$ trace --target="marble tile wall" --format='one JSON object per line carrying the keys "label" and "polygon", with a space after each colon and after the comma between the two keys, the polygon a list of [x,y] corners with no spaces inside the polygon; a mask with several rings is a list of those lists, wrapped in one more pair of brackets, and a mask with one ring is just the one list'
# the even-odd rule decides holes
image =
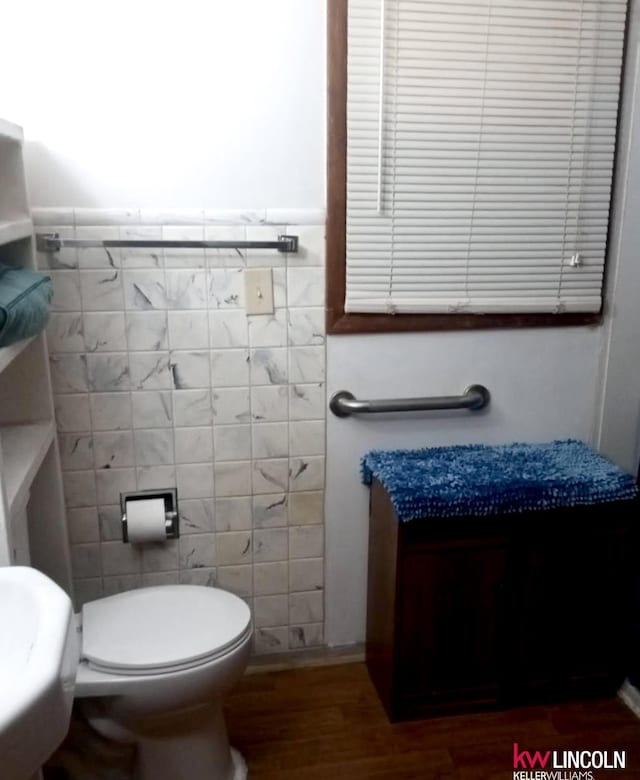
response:
{"label": "marble tile wall", "polygon": [[[256,621],[255,651],[260,654],[323,644],[323,507],[325,439],[324,214],[313,212],[244,212],[35,209],[36,231],[58,233],[64,238],[273,239],[282,231],[299,235],[300,253],[290,256],[267,250],[195,250],[65,248],[57,254],[39,254],[39,266],[48,269],[56,289],[48,338],[67,506],[77,604],[140,586],[180,582],[217,585],[237,593],[251,603]],[[122,491],[176,486],[179,492],[181,539],[163,544],[135,546],[121,542],[119,498]],[[272,267],[275,309],[274,315],[246,316],[243,274],[247,267]]]}

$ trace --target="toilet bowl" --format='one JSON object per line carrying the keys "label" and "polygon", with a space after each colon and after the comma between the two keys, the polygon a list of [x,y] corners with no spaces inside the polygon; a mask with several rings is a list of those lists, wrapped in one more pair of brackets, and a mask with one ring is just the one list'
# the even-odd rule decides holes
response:
{"label": "toilet bowl", "polygon": [[81,640],[75,695],[90,724],[107,739],[136,745],[136,780],[244,780],[247,770],[242,757],[229,746],[222,708],[222,697],[241,677],[248,663],[252,626],[250,608],[236,595],[214,588],[184,585],[168,585],[134,590],[85,604],[77,619]]}

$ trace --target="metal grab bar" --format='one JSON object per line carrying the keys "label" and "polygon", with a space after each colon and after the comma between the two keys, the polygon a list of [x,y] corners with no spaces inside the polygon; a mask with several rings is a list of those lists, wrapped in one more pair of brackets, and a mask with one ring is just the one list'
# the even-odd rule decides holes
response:
{"label": "metal grab bar", "polygon": [[37,249],[44,252],[56,252],[65,247],[94,248],[140,248],[197,249],[274,249],[284,253],[298,253],[298,236],[292,235],[279,235],[276,241],[225,241],[175,240],[147,239],[143,240],[81,239],[63,239],[56,233],[38,233],[36,237]]}
{"label": "metal grab bar", "polygon": [[354,414],[371,414],[397,412],[424,411],[464,409],[476,411],[486,407],[490,401],[490,394],[488,389],[482,385],[475,384],[468,387],[461,396],[425,397],[400,399],[357,400],[349,391],[338,391],[331,397],[329,406],[334,415],[341,417],[348,417]]}

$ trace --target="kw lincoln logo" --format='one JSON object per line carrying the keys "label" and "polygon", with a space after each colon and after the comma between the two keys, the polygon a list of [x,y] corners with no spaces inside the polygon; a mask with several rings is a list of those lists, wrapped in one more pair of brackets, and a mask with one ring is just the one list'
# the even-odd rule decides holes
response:
{"label": "kw lincoln logo", "polygon": [[626,751],[571,751],[565,750],[529,751],[521,749],[518,743],[513,743],[513,780],[596,780],[602,770],[624,770],[626,766]]}

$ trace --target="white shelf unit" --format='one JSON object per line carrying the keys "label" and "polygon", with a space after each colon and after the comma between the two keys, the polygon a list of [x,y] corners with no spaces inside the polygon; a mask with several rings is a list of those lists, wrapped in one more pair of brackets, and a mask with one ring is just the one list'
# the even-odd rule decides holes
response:
{"label": "white shelf unit", "polygon": [[31,344],[35,337],[30,337],[32,338],[24,339],[9,346],[0,348],[0,375],[12,362],[16,358]]}
{"label": "white shelf unit", "polygon": [[22,144],[24,136],[23,131],[21,127],[4,119],[0,118],[0,138],[2,138]]}
{"label": "white shelf unit", "polygon": [[3,454],[3,480],[6,499],[10,515],[23,503],[26,496],[29,492],[32,482],[44,459],[55,437],[55,429],[52,422],[40,422],[42,423],[26,424],[0,427],[0,444]]}
{"label": "white shelf unit", "polygon": [[[43,571],[71,594],[71,576],[66,519],[46,338],[41,334],[0,349],[0,565],[28,563]],[[0,119],[0,263],[35,268],[35,244],[25,181],[23,155],[23,132],[18,126]]]}
{"label": "white shelf unit", "polygon": [[8,219],[0,222],[0,246],[14,241],[29,238],[33,235],[33,224],[30,217],[17,217],[19,218]]}

